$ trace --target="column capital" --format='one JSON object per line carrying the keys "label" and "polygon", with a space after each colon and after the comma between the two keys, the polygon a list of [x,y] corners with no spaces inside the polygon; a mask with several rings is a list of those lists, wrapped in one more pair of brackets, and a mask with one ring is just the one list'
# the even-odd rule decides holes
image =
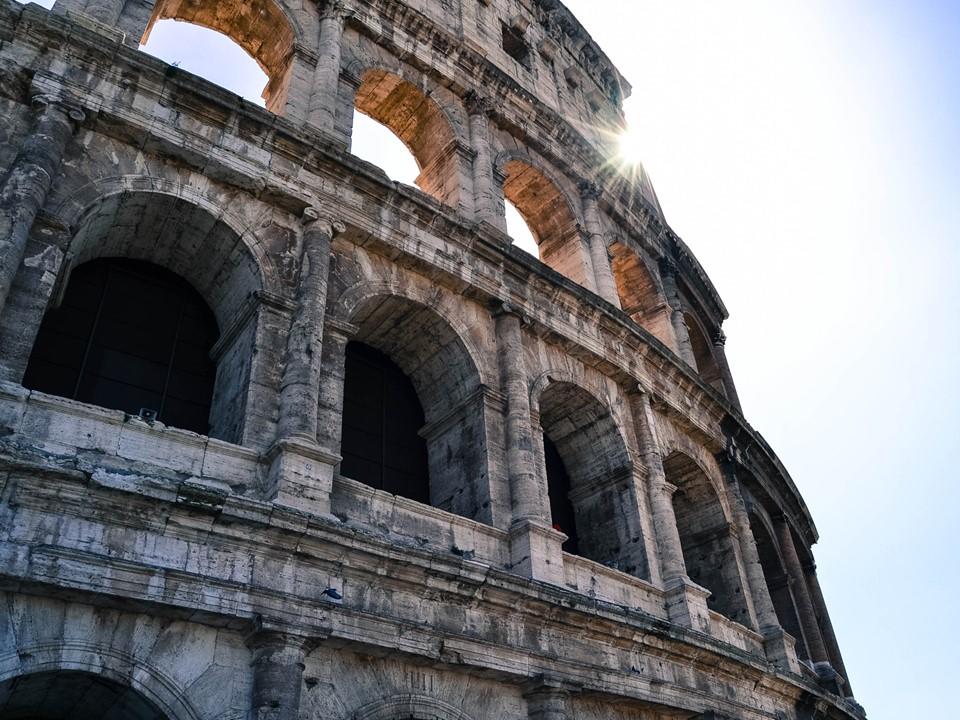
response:
{"label": "column capital", "polygon": [[490,117],[493,111],[493,103],[489,98],[473,90],[469,90],[465,95],[463,101],[468,115]]}
{"label": "column capital", "polygon": [[305,229],[313,228],[327,235],[331,238],[346,231],[346,225],[341,221],[333,218],[325,213],[319,208],[308,206],[303,211],[301,218],[301,222]]}
{"label": "column capital", "polygon": [[593,181],[587,180],[580,180],[578,183],[578,189],[583,200],[596,201],[600,198],[603,192],[603,188]]}
{"label": "column capital", "polygon": [[50,110],[57,110],[64,114],[71,122],[75,130],[85,119],[87,115],[80,106],[75,102],[50,93],[36,93],[31,98],[31,104],[34,110],[40,114]]}
{"label": "column capital", "polygon": [[497,301],[492,304],[490,308],[490,314],[495,319],[505,316],[512,316],[517,318],[523,326],[527,325],[529,322],[520,309],[505,301]]}
{"label": "column capital", "polygon": [[345,3],[340,0],[327,0],[320,11],[320,19],[334,19],[342,21],[346,19],[350,13]]}
{"label": "column capital", "polygon": [[678,269],[676,262],[671,257],[661,257],[658,262],[660,272],[662,276],[666,277],[673,278],[677,275]]}

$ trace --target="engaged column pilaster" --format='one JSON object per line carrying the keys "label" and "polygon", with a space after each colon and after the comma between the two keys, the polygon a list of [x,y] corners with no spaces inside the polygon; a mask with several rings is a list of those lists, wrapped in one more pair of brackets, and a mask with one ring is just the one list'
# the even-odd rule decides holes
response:
{"label": "engaged column pilaster", "polygon": [[682,360],[692,368],[696,370],[697,366],[686,322],[684,318],[683,309],[676,283],[676,276],[677,270],[676,265],[670,260],[665,258],[660,261],[660,269],[663,286],[667,301],[671,309],[671,322],[676,340],[677,351]]}
{"label": "engaged column pilaster", "polygon": [[502,180],[498,186],[495,176],[491,146],[489,122],[492,105],[489,99],[471,90],[465,97],[465,106],[468,114],[471,148],[474,154],[473,164],[474,215],[477,222],[485,222],[506,233]]}
{"label": "engaged column pilaster", "polygon": [[83,111],[62,99],[46,95],[36,95],[32,101],[37,114],[32,131],[23,142],[0,192],[0,312],[4,307],[17,272],[23,260],[27,240],[38,212],[44,203],[60,166],[68,140],[85,117]]}
{"label": "engaged column pilaster", "polygon": [[322,368],[325,310],[332,238],[345,229],[342,225],[322,215],[316,209],[308,208],[304,213],[304,226],[296,307],[287,341],[286,359],[281,382],[277,442],[270,452],[271,460],[270,480],[267,495],[278,503],[321,514],[329,514],[333,474],[340,457],[318,445],[318,413]]}
{"label": "engaged column pilaster", "polygon": [[598,202],[602,189],[593,183],[582,182],[579,187],[582,199],[585,225],[591,261],[598,294],[605,300],[619,309],[621,306],[614,276],[612,270],[606,240],[601,223]]}
{"label": "engaged column pilaster", "polygon": [[529,392],[522,346],[521,317],[509,306],[504,304],[494,312],[501,383],[506,398],[507,412],[505,428],[507,472],[511,495],[512,514],[511,537],[511,559],[514,570],[529,577],[559,584],[563,582],[562,544],[567,537],[550,526],[546,480],[536,467],[536,455],[533,450],[533,433]]}
{"label": "engaged column pilaster", "polygon": [[723,471],[737,532],[737,538],[746,572],[746,578],[749,591],[747,599],[755,617],[757,628],[764,639],[764,646],[768,659],[782,669],[799,674],[800,668],[795,647],[795,640],[785,633],[781,626],[767,585],[743,496],[737,471],[739,460],[739,451],[731,441],[726,450],[717,458]]}
{"label": "engaged column pilaster", "polygon": [[631,411],[637,431],[641,454],[648,471],[647,488],[652,514],[661,575],[666,593],[668,617],[673,621],[706,633],[709,628],[709,613],[706,600],[710,592],[692,582],[687,575],[683,552],[672,501],[672,497],[677,488],[668,482],[664,469],[649,395],[641,386],[637,386],[629,395]]}
{"label": "engaged column pilaster", "polygon": [[342,41],[346,16],[346,11],[343,4],[337,0],[331,0],[323,6],[321,13],[318,48],[317,52],[318,56],[309,106],[308,122],[321,130],[331,133],[335,133],[337,101],[340,73]]}

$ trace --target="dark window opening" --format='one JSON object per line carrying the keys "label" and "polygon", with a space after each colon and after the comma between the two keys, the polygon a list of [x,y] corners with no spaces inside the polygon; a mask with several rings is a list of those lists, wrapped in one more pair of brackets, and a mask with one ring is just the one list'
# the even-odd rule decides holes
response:
{"label": "dark window opening", "polygon": [[544,452],[551,516],[554,528],[564,533],[568,536],[562,547],[564,551],[573,554],[579,554],[579,544],[574,507],[570,497],[571,486],[569,477],[562,459],[554,444],[548,437],[544,436]]}
{"label": "dark window opening", "polygon": [[520,64],[529,69],[530,65],[530,51],[521,34],[507,25],[503,25],[502,40],[502,45],[505,52]]}
{"label": "dark window opening", "polygon": [[45,313],[23,381],[28,388],[134,414],[149,411],[162,423],[207,435],[216,368],[209,354],[219,335],[216,320],[200,295],[180,276],[150,263],[123,259],[100,259],[81,265],[73,271],[60,306]]}
{"label": "dark window opening", "polygon": [[408,377],[386,355],[360,342],[349,342],[346,348],[341,455],[341,474],[379,489],[424,503],[430,502],[428,464],[426,441],[417,433],[424,424],[424,414],[414,387]]}

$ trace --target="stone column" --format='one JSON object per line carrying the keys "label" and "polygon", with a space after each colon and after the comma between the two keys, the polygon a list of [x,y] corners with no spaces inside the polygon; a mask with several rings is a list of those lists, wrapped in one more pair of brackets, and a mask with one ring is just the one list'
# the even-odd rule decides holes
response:
{"label": "stone column", "polygon": [[308,123],[324,131],[334,133],[336,125],[336,111],[340,72],[342,39],[346,14],[343,4],[338,0],[327,0],[321,12],[318,47],[317,52],[318,57],[309,107]]}
{"label": "stone column", "polygon": [[527,704],[528,720],[566,720],[572,716],[569,709],[570,692],[564,688],[558,683],[540,680],[530,684],[523,694]]}
{"label": "stone column", "polygon": [[512,522],[510,530],[512,567],[515,571],[533,578],[560,584],[563,580],[562,544],[567,538],[564,534],[553,529],[549,522],[549,506],[546,479],[537,468],[528,385],[523,354],[520,316],[508,305],[504,303],[494,314],[501,384],[506,400],[505,436],[507,473],[511,496]]}
{"label": "stone column", "polygon": [[598,203],[602,190],[597,185],[587,182],[581,182],[579,186],[583,205],[585,227],[593,272],[598,294],[605,300],[619,309],[621,306],[618,292],[613,274],[605,236],[603,232]]}
{"label": "stone column", "polygon": [[246,640],[252,654],[253,685],[251,699],[251,717],[255,720],[298,720],[303,673],[305,668],[306,638],[275,631],[257,631]]}
{"label": "stone column", "polygon": [[786,518],[781,515],[774,519],[775,526],[786,570],[792,584],[800,623],[807,642],[811,660],[817,665],[829,665],[829,659],[818,623],[799,557],[794,543],[792,531]]}
{"label": "stone column", "polygon": [[279,504],[322,515],[330,513],[330,496],[334,471],[340,460],[339,455],[318,445],[318,414],[322,367],[325,309],[332,238],[344,227],[322,216],[312,207],[304,212],[304,228],[296,307],[287,340],[286,360],[281,381],[277,441],[268,454],[271,460],[266,496]]}
{"label": "stone column", "polygon": [[507,415],[505,427],[508,473],[511,490],[513,517],[513,523],[524,520],[547,521],[546,488],[539,483],[534,461],[529,394],[522,347],[521,319],[511,307],[505,304],[495,314],[495,323],[501,382],[507,402]]}
{"label": "stone column", "polygon": [[667,301],[671,309],[671,322],[676,340],[676,351],[683,361],[696,370],[697,366],[688,329],[683,314],[683,309],[676,283],[677,267],[668,257],[660,260],[660,267],[662,282]]}
{"label": "stone column", "polygon": [[716,360],[721,377],[721,381],[727,398],[734,407],[742,413],[742,409],[727,359],[725,352],[726,335],[719,327],[711,339],[714,349],[714,356]]}
{"label": "stone column", "polygon": [[473,91],[469,91],[465,98],[465,106],[468,114],[471,148],[474,154],[473,163],[474,215],[477,222],[485,222],[505,232],[505,218],[500,211],[503,204],[502,193],[502,182],[497,186],[494,170],[489,125],[491,106],[490,100]]}
{"label": "stone column", "polygon": [[23,260],[27,240],[37,214],[45,202],[55,176],[58,171],[67,142],[84,117],[84,113],[61,100],[47,95],[38,95],[32,99],[37,115],[32,132],[23,142],[0,191],[0,312],[4,307],[16,274]]}
{"label": "stone column", "polygon": [[768,659],[782,669],[799,674],[799,662],[796,655],[795,644],[781,627],[764,574],[737,472],[739,461],[739,450],[731,441],[726,450],[717,457],[723,472],[734,518],[738,542],[745,569],[748,593],[746,599],[756,622],[756,628],[764,638],[764,646]]}
{"label": "stone column", "polygon": [[815,564],[809,564],[805,569],[805,574],[815,612],[819,619],[819,625],[826,648],[830,656],[833,666],[842,677],[844,682],[841,695],[852,698],[853,694],[837,640],[817,576]]}
{"label": "stone column", "polygon": [[281,383],[278,434],[280,438],[300,438],[312,443],[317,441],[317,404],[320,382],[325,311],[332,238],[345,229],[343,225],[321,216],[315,208],[307,208],[303,215],[304,228],[295,311],[287,341],[286,361]]}
{"label": "stone column", "polygon": [[709,614],[706,602],[709,591],[698,586],[689,579],[686,572],[682,546],[671,497],[677,488],[668,482],[664,469],[649,395],[640,385],[628,394],[631,412],[636,430],[640,452],[647,470],[647,490],[652,514],[661,575],[667,594],[667,610],[671,620],[704,632],[709,629]]}

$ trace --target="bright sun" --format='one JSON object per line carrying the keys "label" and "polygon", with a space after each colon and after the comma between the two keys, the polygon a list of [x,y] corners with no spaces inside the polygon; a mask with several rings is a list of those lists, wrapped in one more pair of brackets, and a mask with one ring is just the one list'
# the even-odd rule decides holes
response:
{"label": "bright sun", "polygon": [[643,155],[642,141],[639,132],[631,128],[627,128],[618,136],[618,154],[621,160],[624,164],[631,165],[637,164],[641,162]]}

